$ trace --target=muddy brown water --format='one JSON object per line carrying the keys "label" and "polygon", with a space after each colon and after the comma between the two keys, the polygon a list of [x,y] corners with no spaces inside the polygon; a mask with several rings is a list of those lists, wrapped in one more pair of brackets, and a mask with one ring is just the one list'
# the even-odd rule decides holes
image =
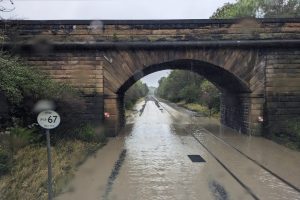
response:
{"label": "muddy brown water", "polygon": [[[279,161],[277,156],[270,156],[269,152],[275,152],[285,156],[285,164],[271,169],[297,187],[299,183],[299,153],[284,148],[267,140],[258,138],[255,144],[249,142],[249,137],[235,133],[228,129],[224,130],[216,121],[192,117],[190,112],[186,112],[179,108],[160,102],[161,108],[153,101],[148,101],[143,109],[144,102],[140,102],[136,107],[136,111],[121,136],[111,139],[105,147],[101,149],[92,157],[79,167],[72,182],[65,188],[64,192],[56,198],[60,200],[77,199],[130,200],[171,200],[201,199],[205,200],[214,199],[219,200],[236,199],[240,200],[247,199],[300,199],[300,193],[283,182],[279,180],[228,145],[224,141],[240,149],[268,167]],[[206,162],[193,163],[187,155],[200,155]],[[290,175],[282,169],[292,169]],[[285,168],[288,164],[289,158],[291,165]]]}

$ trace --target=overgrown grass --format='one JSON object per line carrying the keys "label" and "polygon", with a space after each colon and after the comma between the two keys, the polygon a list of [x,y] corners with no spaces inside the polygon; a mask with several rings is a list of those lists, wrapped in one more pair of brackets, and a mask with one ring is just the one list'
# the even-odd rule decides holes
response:
{"label": "overgrown grass", "polygon": [[[47,199],[47,151],[45,145],[29,145],[18,152],[14,158],[12,169],[10,175],[3,176],[0,182],[0,193],[1,199],[20,199],[25,200],[38,199],[40,200]],[[72,177],[77,166],[81,164],[90,154],[103,145],[103,143],[87,142],[79,140],[62,140],[57,145],[52,147],[52,155],[53,183],[54,193],[57,195]]]}
{"label": "overgrown grass", "polygon": [[213,109],[209,110],[208,107],[205,106],[198,103],[187,103],[184,101],[180,101],[182,102],[178,102],[177,105],[181,106],[189,110],[191,110],[199,113],[204,115],[205,116],[209,117],[220,118],[220,113],[217,111]]}
{"label": "overgrown grass", "polygon": [[[38,199],[40,200],[47,199],[47,153],[45,141],[33,142],[31,130],[24,128],[16,127],[18,128],[12,128],[10,134],[2,134],[0,146],[0,167],[2,174],[0,181],[0,199],[20,199],[25,200]],[[52,146],[52,156],[54,193],[57,195],[72,177],[76,168],[92,153],[105,144],[106,140],[104,133],[97,133],[91,125],[82,125],[79,129],[75,129],[71,134],[77,136],[72,139],[70,138],[63,138],[60,140],[56,140],[55,145]],[[14,141],[18,141],[20,145],[16,145],[16,143],[11,143],[12,137]]]}
{"label": "overgrown grass", "polygon": [[33,128],[36,121],[36,115],[33,111],[34,106],[39,100],[46,99],[54,102],[56,109],[64,120],[60,127],[52,131],[53,157],[54,187],[55,193],[59,192],[61,187],[72,175],[77,165],[83,162],[88,155],[100,146],[104,145],[105,139],[104,132],[96,131],[92,126],[87,124],[78,126],[84,121],[79,114],[85,110],[85,104],[80,91],[66,84],[56,82],[50,79],[45,73],[23,63],[19,58],[0,52],[0,125],[0,199],[7,199],[11,200],[18,199],[27,200],[38,199],[46,199],[47,195],[47,162],[45,138],[38,129]]}
{"label": "overgrown grass", "polygon": [[79,127],[80,128],[75,129],[75,134],[76,138],[86,142],[98,142],[102,143],[105,142],[106,139],[105,134],[102,133],[105,131],[101,131],[101,133],[97,133],[92,125],[88,124],[84,124]]}
{"label": "overgrown grass", "polygon": [[286,146],[289,148],[300,151],[300,118],[294,118],[296,119],[292,119],[282,120],[283,121],[277,123],[277,126],[272,128],[270,131],[270,135],[268,137],[278,143]]}
{"label": "overgrown grass", "polygon": [[7,174],[9,172],[11,165],[10,161],[10,157],[9,152],[0,146],[0,178],[3,175]]}

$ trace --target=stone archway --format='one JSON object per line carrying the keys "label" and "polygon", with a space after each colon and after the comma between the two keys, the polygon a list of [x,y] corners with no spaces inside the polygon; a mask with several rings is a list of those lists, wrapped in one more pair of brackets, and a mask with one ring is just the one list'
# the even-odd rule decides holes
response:
{"label": "stone archway", "polygon": [[[247,67],[242,66],[242,70],[238,67],[227,67],[224,65],[221,67],[213,63],[207,62],[208,58],[205,61],[196,59],[176,59],[149,65],[142,64],[139,60],[136,66],[141,66],[143,67],[138,67],[125,79],[120,78],[117,83],[112,83],[117,86],[112,95],[111,93],[112,87],[108,88],[109,92],[104,97],[104,110],[112,113],[113,118],[106,122],[114,126],[112,132],[117,132],[119,128],[124,124],[124,118],[123,97],[126,90],[138,80],[147,75],[154,72],[167,69],[180,69],[192,71],[201,75],[217,86],[221,92],[221,122],[226,125],[244,133],[248,133],[259,134],[260,130],[256,127],[260,126],[257,120],[258,116],[263,116],[263,95],[255,92],[260,91],[264,91],[264,85],[260,85],[256,89],[251,83],[252,78],[249,74],[253,75],[252,70],[256,68],[258,60],[258,57],[255,53],[251,52],[250,57],[245,56],[241,57],[237,54],[232,52],[229,54],[237,59],[241,58],[241,62],[248,58]],[[222,52],[223,58],[217,57],[213,60],[211,56],[206,57],[211,59],[211,61],[218,62],[225,61],[228,56]],[[113,75],[116,77],[121,74],[123,78],[130,72],[124,73],[119,72]],[[130,69],[127,64],[121,63],[122,68],[127,65],[127,70]],[[256,106],[251,106],[255,104],[261,104],[260,108]],[[237,65],[238,62],[231,62],[229,63]],[[133,59],[139,59],[135,54]],[[189,57],[193,57],[193,54],[189,54]],[[112,60],[117,59],[117,57],[113,57]],[[199,53],[195,55],[199,58]],[[114,54],[110,54],[109,56],[114,56]],[[162,60],[167,59],[164,56]],[[131,66],[135,64],[132,61]],[[109,83],[103,85],[109,86]],[[253,74],[256,76],[260,73]],[[143,59],[147,59],[144,55]],[[152,51],[152,56],[154,55]]]}

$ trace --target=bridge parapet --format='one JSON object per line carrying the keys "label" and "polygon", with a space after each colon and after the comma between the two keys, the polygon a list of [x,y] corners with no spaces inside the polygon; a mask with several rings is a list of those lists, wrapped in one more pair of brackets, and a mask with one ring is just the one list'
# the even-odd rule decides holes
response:
{"label": "bridge parapet", "polygon": [[158,42],[200,41],[226,41],[263,40],[300,40],[300,19],[243,19],[241,20],[148,20],[128,21],[96,20],[80,21],[76,20],[68,21],[30,21],[26,20],[22,21],[1,21],[0,28],[7,37],[7,42],[34,43],[40,40],[44,40],[55,43],[69,43],[86,44],[114,42],[114,43],[129,42],[145,42],[149,43]]}

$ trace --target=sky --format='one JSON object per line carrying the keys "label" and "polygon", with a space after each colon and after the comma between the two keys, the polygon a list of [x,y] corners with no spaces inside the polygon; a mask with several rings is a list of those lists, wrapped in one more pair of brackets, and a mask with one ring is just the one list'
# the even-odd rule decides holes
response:
{"label": "sky", "polygon": [[[227,2],[235,2],[235,0],[205,0],[207,1],[199,0],[13,0],[15,9],[14,11],[3,15],[6,18],[33,19],[110,19],[202,19],[209,18],[216,9]],[[9,6],[9,0],[3,0],[5,5]]]}
{"label": "sky", "polygon": [[[158,0],[13,0],[14,4],[14,11],[2,14],[1,17],[8,19],[44,20],[65,19],[95,19],[99,20],[110,19],[172,19],[207,19],[213,14],[216,9],[228,2],[234,2],[237,0]],[[141,80],[149,86],[158,87],[158,80],[163,76],[167,76],[170,72],[169,70],[165,70],[148,75]],[[9,8],[9,7],[13,7],[9,4],[9,0],[5,0],[0,5],[4,5]]]}

